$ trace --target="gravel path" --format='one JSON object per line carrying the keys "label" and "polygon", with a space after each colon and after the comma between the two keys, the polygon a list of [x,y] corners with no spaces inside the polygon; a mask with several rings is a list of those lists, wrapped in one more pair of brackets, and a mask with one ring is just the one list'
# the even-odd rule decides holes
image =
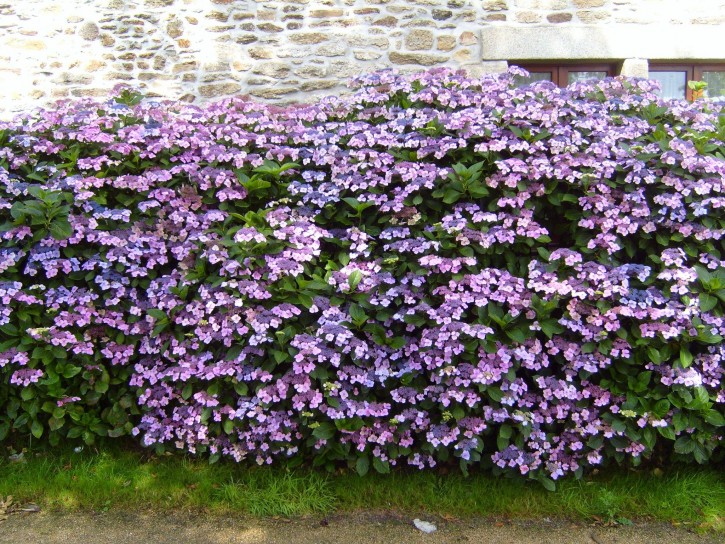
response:
{"label": "gravel path", "polygon": [[446,543],[505,544],[725,544],[725,534],[699,534],[665,524],[641,524],[623,527],[589,527],[566,522],[518,521],[504,523],[487,520],[448,522],[432,519],[439,529],[431,534],[425,534],[414,528],[411,520],[376,514],[333,516],[328,519],[312,518],[293,520],[264,520],[200,515],[188,512],[175,512],[170,514],[148,513],[126,513],[113,511],[105,514],[56,514],[47,512],[14,514],[0,524],[0,543],[15,544],[260,544],[438,544]]}

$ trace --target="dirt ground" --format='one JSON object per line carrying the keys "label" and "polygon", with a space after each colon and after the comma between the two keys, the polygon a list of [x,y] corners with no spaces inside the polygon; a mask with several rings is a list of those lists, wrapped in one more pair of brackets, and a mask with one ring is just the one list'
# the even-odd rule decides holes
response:
{"label": "dirt ground", "polygon": [[7,544],[277,544],[438,544],[446,543],[505,544],[725,544],[725,534],[698,535],[684,528],[663,524],[636,524],[632,526],[600,527],[556,521],[522,521],[502,522],[493,520],[457,521],[431,520],[439,529],[431,534],[425,534],[416,529],[410,520],[387,514],[350,515],[299,519],[290,521],[278,519],[264,520],[201,515],[190,512],[176,512],[171,514],[145,513],[127,513],[111,511],[106,513],[55,514],[46,512],[14,514],[0,524],[0,543]]}

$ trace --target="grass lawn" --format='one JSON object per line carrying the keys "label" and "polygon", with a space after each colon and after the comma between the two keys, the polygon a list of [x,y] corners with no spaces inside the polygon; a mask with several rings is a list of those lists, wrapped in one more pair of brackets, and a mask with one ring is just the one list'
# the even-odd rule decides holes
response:
{"label": "grass lawn", "polygon": [[437,515],[449,518],[463,518],[471,516],[540,518],[550,517],[625,523],[637,518],[694,525],[725,532],[725,472],[716,468],[674,468],[665,472],[657,470],[615,471],[578,481],[570,479],[559,482],[557,492],[548,492],[537,484],[479,474],[470,475],[408,472],[385,475],[370,474],[363,478],[354,473],[330,475],[306,470],[287,471],[274,468],[249,468],[230,463],[209,464],[205,461],[179,456],[150,457],[135,451],[113,450],[98,453],[87,449],[83,452],[25,453],[21,461],[10,461],[5,454],[0,460],[0,498],[11,494],[16,502],[34,502],[47,509],[66,510],[148,510],[192,508],[220,514],[233,512],[256,516],[295,516],[364,510],[387,510],[401,513]]}

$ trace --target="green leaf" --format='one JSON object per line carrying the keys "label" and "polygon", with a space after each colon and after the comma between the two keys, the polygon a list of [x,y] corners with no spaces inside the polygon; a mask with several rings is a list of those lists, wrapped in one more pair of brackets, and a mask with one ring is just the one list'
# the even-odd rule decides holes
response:
{"label": "green leaf", "polygon": [[356,462],[356,469],[357,473],[361,476],[365,476],[368,472],[370,467],[370,463],[369,459],[367,455],[359,457]]}
{"label": "green leaf", "polygon": [[723,336],[710,334],[703,331],[699,333],[697,339],[702,342],[710,344],[718,344],[723,341]]}
{"label": "green leaf", "polygon": [[338,430],[353,431],[357,431],[364,427],[364,421],[359,417],[353,417],[355,418],[343,419],[335,419],[335,425]]}
{"label": "green leaf", "polygon": [[235,344],[228,349],[224,357],[224,361],[230,361],[235,360],[239,356],[243,349],[243,345],[239,344]]}
{"label": "green leaf", "polygon": [[348,278],[348,285],[350,291],[354,291],[361,281],[362,279],[362,273],[359,269],[354,269]]}
{"label": "green leaf", "polygon": [[24,202],[16,202],[11,206],[10,213],[14,220],[21,220],[25,217],[26,213],[26,206]]}
{"label": "green leaf", "polygon": [[376,471],[381,474],[388,474],[390,471],[390,466],[388,461],[383,461],[377,457],[373,457],[373,465]]}
{"label": "green leaf", "polygon": [[30,429],[32,434],[34,437],[39,439],[43,434],[44,429],[43,428],[42,424],[38,421],[34,419],[32,422]]}
{"label": "green leaf", "polygon": [[51,417],[48,422],[49,428],[52,431],[56,431],[64,426],[64,419],[62,418]]}
{"label": "green leaf", "polygon": [[108,436],[112,438],[116,438],[122,436],[126,434],[126,430],[121,426],[122,427],[117,427],[108,431]]}
{"label": "green leaf", "polygon": [[611,425],[613,430],[618,433],[624,433],[626,430],[626,423],[618,419],[614,419]]}
{"label": "green leaf", "polygon": [[356,304],[351,304],[349,309],[349,313],[352,318],[354,323],[359,326],[367,321],[368,317],[364,310],[360,306]]}
{"label": "green leaf", "polygon": [[684,430],[690,425],[689,420],[689,416],[682,412],[683,411],[679,411],[674,414],[672,421],[673,426],[676,433],[682,432]]}
{"label": "green leaf", "polygon": [[504,395],[499,387],[487,387],[486,392],[491,399],[497,402],[501,401]]}
{"label": "green leaf", "polygon": [[702,445],[695,443],[693,450],[693,456],[697,463],[701,464],[705,464],[709,459],[709,455],[706,449],[702,447]]}
{"label": "green leaf", "polygon": [[315,438],[324,440],[328,440],[334,436],[336,431],[335,425],[329,422],[324,422],[317,427],[313,430],[312,434]]}
{"label": "green leaf", "polygon": [[146,312],[155,319],[157,320],[161,320],[168,319],[168,316],[165,311],[157,309],[150,309]]}
{"label": "green leaf", "polygon": [[653,412],[658,418],[664,418],[669,411],[671,403],[666,399],[661,399],[654,405]]}
{"label": "green leaf", "polygon": [[443,198],[443,202],[447,204],[452,204],[458,201],[461,197],[461,193],[453,189],[447,189]]}
{"label": "green leaf", "polygon": [[499,435],[507,439],[509,439],[512,435],[513,430],[511,426],[507,424],[503,424],[505,425],[502,425],[499,431]]}
{"label": "green leaf", "polygon": [[30,400],[35,397],[35,391],[33,388],[27,387],[23,387],[25,388],[21,389],[20,394],[21,398],[26,401]]}
{"label": "green leaf", "polygon": [[696,386],[694,389],[694,398],[692,402],[688,404],[688,408],[695,409],[701,409],[709,404],[709,394],[706,388],[702,386]]}
{"label": "green leaf", "polygon": [[699,303],[701,311],[706,312],[710,311],[716,306],[718,302],[718,298],[712,295],[704,293],[699,294]]}
{"label": "green leaf", "polygon": [[405,314],[404,319],[405,323],[412,324],[412,325],[421,326],[426,323],[426,318],[422,316],[413,314]]}
{"label": "green leaf", "polygon": [[62,375],[65,378],[71,378],[77,375],[82,372],[83,369],[80,367],[72,365],[69,365],[64,368]]}
{"label": "green leaf", "polygon": [[257,178],[257,176],[254,176],[247,181],[243,185],[247,190],[250,194],[259,191],[266,189],[272,186],[271,182]]}
{"label": "green leaf", "polygon": [[413,381],[414,375],[411,373],[405,373],[407,374],[403,374],[400,378],[400,381],[402,385],[408,385]]}
{"label": "green leaf", "polygon": [[[18,332],[18,330],[16,326],[10,323],[8,323],[0,327],[0,332],[8,336],[17,336]],[[8,348],[3,347],[3,351]]]}
{"label": "green leaf", "polygon": [[687,368],[692,365],[693,360],[693,356],[688,349],[684,345],[680,349],[680,362],[683,368]]}
{"label": "green leaf", "polygon": [[106,393],[109,389],[109,383],[107,382],[101,381],[97,381],[94,385],[93,389],[97,392],[102,394]]}
{"label": "green leaf", "polygon": [[638,391],[644,391],[649,384],[652,375],[652,371],[646,371],[638,374],[637,379],[637,387]]}
{"label": "green leaf", "polygon": [[308,309],[312,307],[314,303],[313,297],[309,295],[304,293],[298,293],[297,295],[298,301],[301,305]]}
{"label": "green leaf", "polygon": [[354,209],[358,210],[357,209],[360,204],[360,203],[357,199],[350,197],[346,197],[342,199],[345,202]]}
{"label": "green leaf", "polygon": [[282,165],[278,168],[280,174],[288,170],[295,168],[299,168],[300,164],[294,162],[290,162]]}
{"label": "green leaf", "polygon": [[70,223],[67,218],[58,218],[50,224],[49,230],[52,237],[57,240],[63,240],[67,239],[71,237],[73,233],[73,229]]}
{"label": "green leaf", "polygon": [[254,169],[254,172],[259,173],[271,173],[271,174],[275,173],[280,170],[280,166],[277,162],[265,159],[262,164]]}
{"label": "green leaf", "polygon": [[480,185],[479,186],[473,187],[469,189],[469,192],[473,198],[481,198],[488,195],[490,191],[489,191],[487,187]]}
{"label": "green leaf", "polygon": [[560,325],[556,319],[548,319],[540,322],[541,330],[545,333],[548,338],[552,338],[553,334],[558,334],[564,331],[564,328]]}
{"label": "green leaf", "polygon": [[693,452],[695,448],[695,442],[688,436],[683,436],[678,438],[675,442],[674,448],[676,453],[683,454],[689,454]]}
{"label": "green leaf", "polygon": [[676,438],[675,430],[671,427],[668,425],[669,426],[662,427],[658,427],[657,429],[660,435],[669,440],[675,440]]}
{"label": "green leaf", "polygon": [[288,359],[289,359],[289,354],[286,352],[278,350],[272,350],[272,354],[277,364],[280,364]]}
{"label": "green leaf", "polygon": [[187,383],[182,390],[182,391],[181,395],[184,400],[188,400],[191,396],[193,391],[192,385],[191,383]]}
{"label": "green leaf", "polygon": [[725,416],[721,413],[714,409],[710,409],[705,413],[704,418],[706,422],[714,426],[719,427],[725,427]]}
{"label": "green leaf", "polygon": [[659,351],[653,347],[649,347],[647,350],[647,354],[651,362],[656,363],[654,364],[659,364],[662,362],[662,358]]}
{"label": "green leaf", "polygon": [[543,476],[539,476],[538,480],[546,490],[552,492],[556,491],[556,483],[550,478]]}
{"label": "green leaf", "polygon": [[695,266],[696,273],[699,279],[703,285],[707,285],[713,280],[713,275],[705,268],[701,266]]}
{"label": "green leaf", "polygon": [[506,335],[514,341],[522,344],[526,341],[529,335],[527,333],[523,328],[515,328],[517,329],[506,330]]}

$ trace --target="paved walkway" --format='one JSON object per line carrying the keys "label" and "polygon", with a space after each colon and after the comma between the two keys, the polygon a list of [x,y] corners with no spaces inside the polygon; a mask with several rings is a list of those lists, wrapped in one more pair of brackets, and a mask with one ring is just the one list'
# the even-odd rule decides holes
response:
{"label": "paved walkway", "polygon": [[562,522],[537,522],[517,521],[506,523],[487,520],[446,522],[433,519],[439,530],[429,535],[415,529],[410,521],[387,515],[373,514],[292,520],[261,520],[203,515],[190,512],[175,512],[167,515],[112,512],[101,514],[57,514],[41,512],[14,514],[0,524],[0,543],[15,544],[339,544],[440,544],[444,543],[505,544],[725,544],[725,534],[698,534],[666,524],[641,524],[623,527],[591,527]]}

